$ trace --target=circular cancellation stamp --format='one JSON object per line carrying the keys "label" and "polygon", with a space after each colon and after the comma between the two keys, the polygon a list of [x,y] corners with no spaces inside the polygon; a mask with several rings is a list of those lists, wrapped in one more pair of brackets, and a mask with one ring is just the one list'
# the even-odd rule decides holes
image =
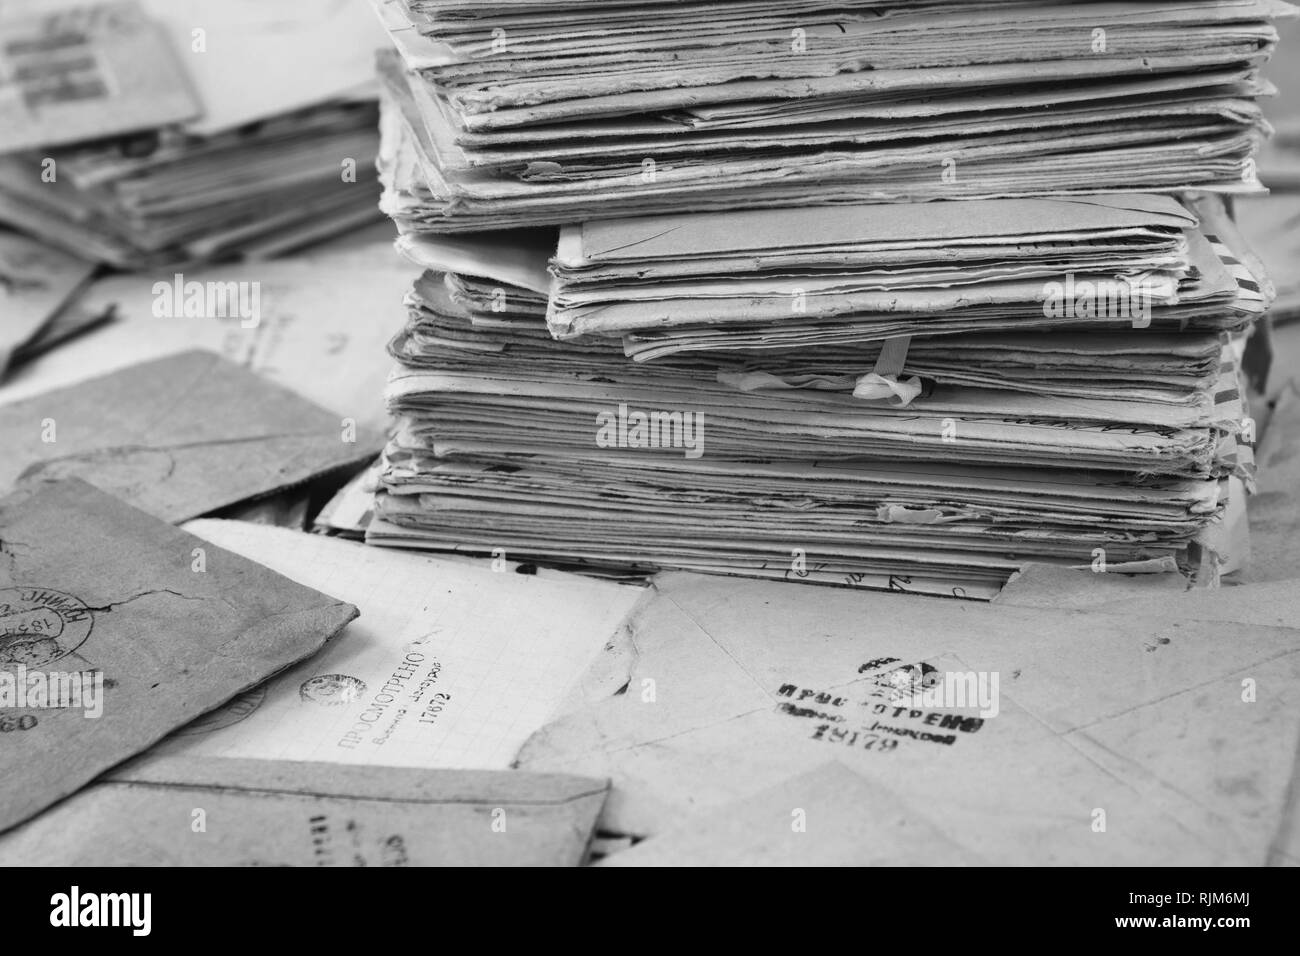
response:
{"label": "circular cancellation stamp", "polygon": [[31,668],[39,668],[59,660],[78,650],[90,635],[93,624],[93,613],[80,599],[63,592],[39,587],[0,588],[0,667],[22,665]]}
{"label": "circular cancellation stamp", "polygon": [[337,706],[347,704],[357,700],[366,692],[367,685],[360,679],[346,675],[330,674],[313,677],[303,683],[299,689],[300,698],[305,702],[310,702],[328,706]]}
{"label": "circular cancellation stamp", "polygon": [[197,718],[173,733],[180,736],[207,734],[237,724],[250,716],[259,709],[265,700],[268,692],[267,685],[262,684],[237,696],[221,707]]}

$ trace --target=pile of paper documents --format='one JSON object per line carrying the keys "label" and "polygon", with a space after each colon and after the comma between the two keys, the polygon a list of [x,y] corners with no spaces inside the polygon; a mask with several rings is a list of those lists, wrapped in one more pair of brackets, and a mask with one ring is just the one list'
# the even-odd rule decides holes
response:
{"label": "pile of paper documents", "polygon": [[375,0],[399,52],[384,63],[386,209],[405,229],[474,230],[679,210],[1077,192],[1105,189],[1253,188],[1255,152],[1266,128],[1255,98],[1272,90],[1257,72],[1278,39],[1272,20],[1292,12],[1281,0],[1200,0],[1120,3],[968,0],[941,4],[902,0],[687,3],[665,0],[613,4],[580,0],[465,2],[461,0]]}
{"label": "pile of paper documents", "polygon": [[[954,577],[995,585],[1031,556],[1087,564],[1098,547],[1115,563],[1175,556],[1222,511],[1232,473],[1249,476],[1250,458],[1232,340],[1264,308],[1264,294],[1217,233],[1231,227],[1216,204],[1203,201],[1200,220],[1174,198],[1141,195],[1072,202],[1021,200],[840,209],[799,231],[800,213],[750,212],[733,245],[762,246],[764,233],[785,238],[767,279],[746,281],[737,262],[758,263],[751,250],[724,263],[692,239],[708,238],[718,214],[591,224],[562,233],[550,306],[551,336],[542,295],[466,274],[426,272],[408,298],[409,321],[391,348],[401,363],[387,394],[401,425],[390,445],[370,541],[539,556],[563,562],[683,567],[949,590]],[[1108,319],[1109,302],[1072,295],[1055,311],[1043,297],[1054,279],[1142,291]],[[965,270],[945,263],[964,252],[954,234],[1000,230],[1003,252],[986,252]],[[667,328],[708,337],[644,349],[634,330]],[[649,237],[672,234],[671,253],[657,262]],[[576,270],[592,276],[590,293],[566,291]],[[567,300],[607,296],[610,305],[565,309]],[[455,265],[428,244],[418,248],[430,264]],[[789,288],[802,288],[807,308],[791,315]],[[724,277],[706,283],[678,277],[712,270]],[[839,217],[846,228],[840,244],[828,250]],[[639,249],[623,271],[608,260]],[[822,330],[842,347],[816,348]],[[823,248],[802,251],[800,237],[816,238]],[[792,567],[793,549],[803,549],[810,562]],[[1035,231],[1043,220],[1055,223],[1056,237]],[[953,226],[936,241],[938,219]]]}
{"label": "pile of paper documents", "polygon": [[378,189],[374,166],[378,146],[372,56],[382,37],[366,9],[344,3],[325,13],[312,3],[278,5],[273,12],[242,4],[109,0],[86,7],[22,1],[0,9],[0,25],[13,84],[0,103],[5,132],[0,151],[0,220],[88,260],[130,269],[235,256],[264,257],[316,241],[373,219]]}
{"label": "pile of paper documents", "polygon": [[1254,99],[1269,89],[1256,72],[1277,38],[1270,20],[1292,10],[1278,2],[917,4],[532,4],[391,0],[379,6],[401,55],[380,60],[385,79],[381,173],[401,252],[426,269],[407,298],[408,322],[389,349],[398,361],[386,394],[399,423],[387,448],[367,539],[373,543],[526,558],[595,569],[684,569],[987,597],[1026,561],[1108,568],[1180,569],[1209,581],[1227,557],[1226,515],[1251,481],[1253,428],[1239,379],[1242,346],[1273,292],[1216,194],[1258,191],[1253,158],[1266,130]]}

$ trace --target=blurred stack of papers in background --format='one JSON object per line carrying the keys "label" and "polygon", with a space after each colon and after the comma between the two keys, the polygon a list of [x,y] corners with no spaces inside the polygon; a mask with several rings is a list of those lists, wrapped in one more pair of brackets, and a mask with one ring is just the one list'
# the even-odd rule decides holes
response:
{"label": "blurred stack of papers in background", "polygon": [[399,425],[388,447],[367,539],[373,543],[519,556],[596,569],[689,569],[988,598],[1025,561],[1181,571],[1205,581],[1242,556],[1229,528],[1251,479],[1253,430],[1239,369],[1245,339],[1273,292],[1228,215],[1222,195],[1259,192],[1254,158],[1268,131],[1255,98],[1271,91],[1259,73],[1291,8],[1277,2],[920,4],[916,3],[533,3],[388,0],[377,5],[400,53],[382,57],[384,206],[400,226],[399,250],[427,270],[408,297],[408,324],[390,348],[399,363],[386,393]]}
{"label": "blurred stack of papers in background", "polygon": [[374,169],[377,146],[373,50],[383,39],[366,7],[346,2],[269,5],[242,0],[111,0],[89,6],[21,0],[0,7],[10,83],[0,92],[0,221],[89,261],[131,270],[233,257],[265,257],[305,245],[372,220],[378,190]]}

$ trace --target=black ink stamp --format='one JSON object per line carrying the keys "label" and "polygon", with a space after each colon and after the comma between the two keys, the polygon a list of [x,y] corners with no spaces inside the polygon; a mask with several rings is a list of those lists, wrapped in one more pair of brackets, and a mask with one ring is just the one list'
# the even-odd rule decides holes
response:
{"label": "black ink stamp", "polygon": [[0,588],[0,667],[23,665],[29,668],[43,667],[76,652],[90,635],[93,625],[93,613],[80,599],[49,588]]}

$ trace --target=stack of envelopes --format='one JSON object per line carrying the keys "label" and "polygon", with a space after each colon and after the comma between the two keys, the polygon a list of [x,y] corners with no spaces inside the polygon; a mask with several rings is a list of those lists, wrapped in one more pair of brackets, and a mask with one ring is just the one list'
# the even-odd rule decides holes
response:
{"label": "stack of envelopes", "polygon": [[1256,184],[1251,159],[1267,128],[1255,98],[1272,90],[1257,72],[1278,39],[1272,20],[1294,11],[1279,0],[1193,0],[1125,3],[961,0],[942,4],[913,0],[731,0],[701,4],[664,0],[611,3],[571,0],[464,2],[457,0],[375,0],[399,51],[384,62],[385,162],[391,177],[384,207],[406,229],[471,230],[691,209],[1083,192],[1105,189],[1248,188]]}
{"label": "stack of envelopes", "polygon": [[[1214,203],[1203,202],[1201,219],[1170,197],[1132,196],[1059,203],[1046,220],[1039,199],[853,208],[833,212],[877,239],[897,225],[893,241],[842,244],[801,257],[800,237],[834,238],[830,222],[800,233],[798,213],[753,213],[731,244],[751,247],[741,259],[756,268],[765,224],[788,251],[750,281],[731,263],[714,282],[678,279],[718,261],[691,239],[708,236],[712,216],[679,218],[675,258],[654,264],[652,241],[667,225],[653,218],[592,224],[563,232],[549,307],[539,293],[474,276],[426,272],[408,298],[408,325],[392,345],[400,364],[387,395],[401,425],[389,447],[374,542],[546,556],[550,560],[788,574],[796,547],[816,559],[797,576],[938,590],[995,586],[1028,557],[1088,564],[1099,547],[1113,563],[1175,557],[1222,511],[1230,473],[1247,474],[1250,462],[1232,340],[1263,309],[1265,297],[1216,232],[1228,224]],[[1103,283],[1106,275],[1149,283],[1129,318],[1049,317],[1043,291],[1054,282]],[[933,223],[963,214],[953,232],[1002,232],[1003,256],[956,273],[946,263],[958,246],[949,232],[937,247]],[[617,276],[590,286],[619,321],[602,321],[604,305],[564,318],[572,265]],[[633,423],[615,443],[599,443],[602,414]],[[910,337],[901,374],[877,370],[901,337]],[[886,260],[915,264],[882,270],[870,247],[893,246]],[[596,250],[638,255],[623,272]],[[791,313],[789,288],[808,288],[803,312]],[[654,355],[643,348],[643,329],[663,331]],[[842,305],[847,286],[864,289],[862,303]],[[817,346],[820,328],[843,344],[833,350]],[[646,416],[646,441],[636,441],[635,414]],[[1075,239],[1052,244],[1041,223]],[[719,301],[694,316],[711,287]],[[821,303],[813,283],[832,290]]]}
{"label": "stack of envelopes", "polygon": [[[371,221],[379,191],[374,172],[376,110],[372,102],[335,102],[205,137],[171,129],[122,141],[48,151],[61,175],[54,182],[43,182],[41,155],[29,153],[0,157],[0,218],[86,259],[128,269],[241,256],[269,256],[323,239]],[[342,163],[350,156],[357,175],[344,179]]]}
{"label": "stack of envelopes", "polygon": [[70,0],[20,1],[0,11],[0,26],[15,79],[12,96],[0,104],[6,134],[0,141],[0,220],[82,258],[130,269],[240,256],[268,256],[319,240],[372,220],[379,189],[375,172],[377,110],[369,66],[372,50],[358,39],[357,26],[374,28],[367,11],[344,6],[325,13],[312,3],[288,3],[272,15],[201,0],[178,6],[160,0],[110,0],[69,8]]}
{"label": "stack of envelopes", "polygon": [[[387,399],[399,422],[387,451],[369,541],[388,545],[509,554],[592,568],[680,568],[987,597],[1024,562],[1213,571],[1230,494],[1250,481],[1252,426],[1239,386],[1241,346],[1271,291],[1215,193],[1252,189],[1257,67],[1273,41],[1268,19],[1289,9],[1274,3],[997,4],[717,4],[409,3],[381,7],[406,62],[388,61],[381,169],[402,252],[427,269],[410,294]],[[827,42],[795,57],[775,54],[772,39],[798,29]],[[560,222],[563,227],[460,235],[460,230]],[[480,163],[489,142],[513,150],[511,163]],[[854,140],[867,128],[888,130],[886,148]],[[1083,22],[1109,25],[1090,54]],[[700,119],[728,111],[728,134]],[[958,172],[946,180],[940,158],[953,155]],[[1176,81],[1176,97],[1142,85]],[[833,138],[810,145],[797,138],[816,130]]]}

